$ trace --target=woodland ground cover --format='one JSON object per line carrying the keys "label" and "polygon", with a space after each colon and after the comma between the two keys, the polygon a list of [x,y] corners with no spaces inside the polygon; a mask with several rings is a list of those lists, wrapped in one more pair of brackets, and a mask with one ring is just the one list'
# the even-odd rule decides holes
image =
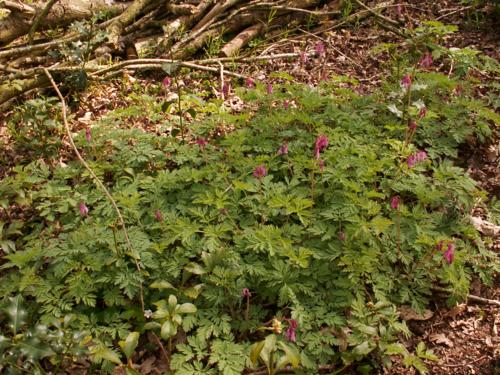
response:
{"label": "woodland ground cover", "polygon": [[[204,98],[181,86],[176,75],[145,88],[136,81],[128,95],[133,104],[109,112],[90,127],[73,135],[76,145],[87,163],[111,193],[127,226],[124,232],[112,202],[97,188],[90,172],[69,154],[61,156],[61,148],[66,148],[60,103],[56,98],[37,97],[20,106],[8,123],[18,158],[0,183],[3,227],[0,295],[3,299],[1,344],[2,368],[11,373],[59,372],[86,358],[92,360],[84,365],[96,372],[136,373],[143,354],[160,349],[164,364],[175,374],[239,374],[244,371],[273,374],[294,369],[296,373],[341,372],[352,369],[371,374],[390,364],[395,355],[403,359],[404,365],[426,372],[425,361],[438,359],[423,343],[411,352],[400,341],[410,333],[397,308],[403,305],[421,312],[433,297],[436,286],[447,290],[450,307],[467,296],[473,274],[489,285],[499,268],[498,258],[469,220],[472,207],[487,204],[487,196],[454,160],[468,136],[485,142],[493,136],[498,117],[488,99],[474,96],[477,83],[467,72],[472,65],[498,72],[498,64],[469,50],[451,51],[429,43],[429,34],[449,32],[443,25],[430,23],[419,44],[394,64],[393,74],[383,87],[370,94],[359,94],[344,83],[357,84],[352,78],[336,76],[313,87],[293,83],[287,72],[274,73],[280,84],[251,80],[223,88],[222,96],[237,95],[246,106],[241,111],[229,111],[221,99]],[[457,73],[452,77],[428,69],[435,59],[446,59],[455,56]],[[155,132],[147,132],[127,125],[145,116],[155,123]],[[325,48],[316,43],[315,52],[320,58]],[[394,46],[384,45],[380,49],[391,52]],[[167,89],[178,96],[166,96]]]}

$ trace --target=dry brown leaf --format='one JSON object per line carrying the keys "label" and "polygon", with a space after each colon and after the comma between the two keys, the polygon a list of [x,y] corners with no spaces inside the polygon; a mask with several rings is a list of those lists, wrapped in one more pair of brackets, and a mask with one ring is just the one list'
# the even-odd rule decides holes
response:
{"label": "dry brown leaf", "polygon": [[443,344],[449,347],[453,347],[454,345],[452,341],[446,337],[446,335],[442,333],[434,333],[429,336],[430,341],[435,343],[438,344]]}
{"label": "dry brown leaf", "polygon": [[400,316],[402,319],[407,321],[412,320],[417,320],[419,321],[428,320],[434,316],[433,312],[427,309],[426,309],[421,313],[419,313],[412,309],[410,306],[406,305],[402,305],[399,309]]}
{"label": "dry brown leaf", "polygon": [[156,358],[152,356],[150,357],[149,357],[141,363],[140,368],[140,373],[144,375],[147,375],[152,372],[154,363],[155,363],[156,359]]}

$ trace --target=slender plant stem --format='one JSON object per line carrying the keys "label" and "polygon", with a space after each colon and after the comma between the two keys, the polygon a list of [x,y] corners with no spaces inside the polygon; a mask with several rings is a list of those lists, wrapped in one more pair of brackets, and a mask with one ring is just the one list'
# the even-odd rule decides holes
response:
{"label": "slender plant stem", "polygon": [[[116,202],[108,190],[89,165],[83,158],[75,144],[71,134],[71,132],[67,118],[67,107],[64,98],[61,93],[50,72],[44,67],[44,72],[58,96],[61,102],[62,108],[62,114],[64,126],[71,146],[81,164],[85,167],[96,183],[101,189],[109,200],[118,216],[118,219],[122,228],[128,248],[135,263],[137,269],[140,273],[141,267],[136,257],[135,252],[131,243],[126,225],[120,210]],[[143,314],[145,310],[142,282],[140,283],[140,301]]]}

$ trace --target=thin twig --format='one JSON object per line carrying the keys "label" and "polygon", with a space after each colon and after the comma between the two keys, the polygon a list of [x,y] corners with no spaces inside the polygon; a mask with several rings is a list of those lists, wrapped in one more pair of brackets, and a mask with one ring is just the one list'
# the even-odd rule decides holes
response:
{"label": "thin twig", "polygon": [[[212,72],[219,73],[219,69],[200,65],[194,63],[188,62],[184,62],[176,60],[168,59],[132,59],[134,60],[129,60],[118,63],[103,69],[92,72],[90,76],[97,76],[116,70],[124,68],[134,69],[155,68],[161,68],[165,64],[177,64],[181,66],[198,70],[207,71]],[[247,77],[243,75],[226,71],[225,74],[231,76],[233,76],[237,78],[246,79]]]}
{"label": "thin twig", "polygon": [[435,19],[437,21],[441,20],[442,19],[462,11],[470,9],[474,7],[473,5],[469,6],[462,7],[453,11],[440,16]]}
{"label": "thin twig", "polygon": [[357,4],[369,12],[376,17],[394,26],[399,26],[399,24],[398,22],[391,19],[378,13],[373,9],[365,5],[362,1],[358,0],[354,0],[356,4]]}
{"label": "thin twig", "polygon": [[[62,114],[64,126],[71,146],[81,164],[82,164],[92,177],[96,183],[106,195],[116,212],[125,237],[128,248],[139,272],[141,269],[136,257],[131,243],[126,225],[120,210],[118,207],[116,202],[106,187],[81,155],[76,146],[72,137],[71,132],[67,118],[67,107],[64,98],[61,93],[50,72],[44,67],[44,72],[57,94],[61,102],[62,108]],[[143,314],[145,310],[144,304],[143,289],[141,282],[140,287],[140,300]]]}
{"label": "thin twig", "polygon": [[[500,301],[496,300],[488,299],[481,297],[469,294],[467,296],[467,300],[469,300],[483,303],[493,305],[500,306]],[[439,292],[443,292],[450,293],[451,291],[445,288],[435,286],[432,289]]]}

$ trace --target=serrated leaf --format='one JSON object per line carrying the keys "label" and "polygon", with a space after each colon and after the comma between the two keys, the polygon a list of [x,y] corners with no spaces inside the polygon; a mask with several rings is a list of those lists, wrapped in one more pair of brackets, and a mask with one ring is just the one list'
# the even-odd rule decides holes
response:
{"label": "serrated leaf", "polygon": [[119,341],[119,345],[126,356],[129,360],[138,345],[138,341],[140,336],[139,332],[131,332],[124,341]]}
{"label": "serrated leaf", "polygon": [[103,359],[119,365],[120,364],[122,364],[120,357],[117,353],[110,349],[106,347],[100,347],[94,350],[90,352],[92,353],[91,354],[98,359]]}

